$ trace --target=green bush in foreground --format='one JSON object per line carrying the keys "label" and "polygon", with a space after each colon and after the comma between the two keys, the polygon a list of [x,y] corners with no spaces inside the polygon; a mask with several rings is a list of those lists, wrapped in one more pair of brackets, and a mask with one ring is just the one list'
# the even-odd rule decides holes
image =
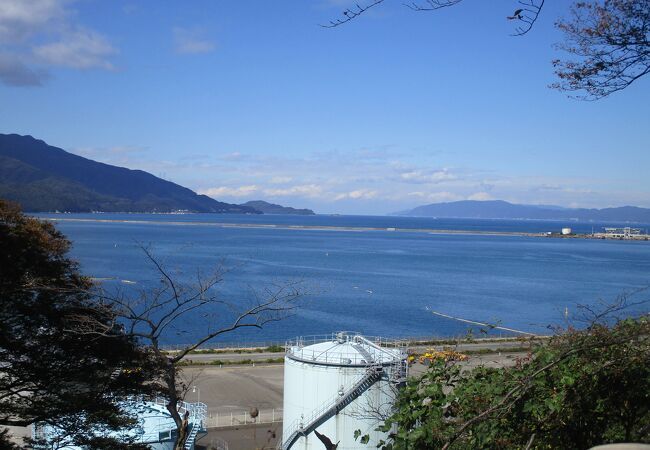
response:
{"label": "green bush in foreground", "polygon": [[393,431],[390,439],[381,445],[386,449],[474,449],[479,448],[502,449],[585,449],[599,444],[618,442],[650,442],[650,323],[646,315],[638,318],[622,320],[611,326],[599,323],[581,331],[570,329],[550,339],[548,343],[535,349],[531,354],[517,361],[514,367],[497,369],[481,367],[463,373],[457,364],[436,360],[422,376],[410,380],[398,397],[395,413],[380,427],[384,431]]}

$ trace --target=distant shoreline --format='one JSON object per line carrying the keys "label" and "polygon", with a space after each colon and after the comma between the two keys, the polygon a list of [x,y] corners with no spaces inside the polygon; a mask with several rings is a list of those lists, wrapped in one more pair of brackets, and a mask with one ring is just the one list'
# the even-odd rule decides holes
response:
{"label": "distant shoreline", "polygon": [[[182,226],[210,226],[222,228],[241,228],[291,230],[320,231],[363,232],[375,231],[392,232],[423,233],[439,235],[471,235],[494,236],[536,237],[551,238],[576,239],[611,240],[623,240],[618,238],[598,236],[587,234],[578,234],[562,235],[558,233],[535,232],[499,231],[461,230],[414,228],[376,227],[337,226],[319,225],[300,225],[266,224],[230,223],[222,222],[182,221],[138,220],[121,219],[69,218],[49,218],[42,219],[55,222],[115,223],[136,224],[171,225]],[[626,239],[636,241],[650,241],[650,235],[643,235],[642,238]]]}

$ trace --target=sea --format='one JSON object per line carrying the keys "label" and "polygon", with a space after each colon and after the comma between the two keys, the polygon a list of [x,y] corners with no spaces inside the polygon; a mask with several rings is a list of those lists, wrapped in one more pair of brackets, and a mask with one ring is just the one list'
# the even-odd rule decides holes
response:
{"label": "sea", "polygon": [[[38,214],[40,218],[51,220],[72,242],[71,254],[84,274],[94,278],[107,291],[139,298],[161,286],[160,276],[142,248],[146,248],[180,285],[189,287],[217,272],[222,275],[215,292],[217,302],[207,310],[192,311],[178,320],[161,335],[164,343],[171,346],[191,342],[210,330],[229,325],[237,312],[292,285],[302,292],[293,311],[261,328],[245,328],[218,336],[213,345],[257,343],[277,343],[300,336],[323,335],[345,330],[390,338],[460,338],[470,333],[474,336],[501,336],[513,333],[495,326],[531,333],[548,334],[559,327],[583,326],[587,308],[598,310],[625,294],[632,305],[619,315],[647,312],[650,280],[650,241],[566,239],[502,233],[532,233],[557,232],[567,226],[579,234],[600,231],[606,226],[623,226],[627,224],[520,220],[445,219],[380,216],[312,215],[126,214]],[[650,225],[634,224],[646,230]],[[449,230],[463,233],[432,231]]]}

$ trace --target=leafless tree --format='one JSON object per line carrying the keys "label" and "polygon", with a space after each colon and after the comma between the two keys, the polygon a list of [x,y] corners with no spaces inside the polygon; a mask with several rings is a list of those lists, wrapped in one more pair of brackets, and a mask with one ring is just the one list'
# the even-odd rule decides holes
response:
{"label": "leafless tree", "polygon": [[[650,72],[650,0],[596,0],[582,1],[574,0],[566,3],[571,6],[570,17],[556,22],[556,26],[564,35],[564,42],[556,45],[557,49],[567,52],[569,57],[555,59],[552,63],[559,80],[550,86],[564,92],[579,92],[571,97],[582,100],[597,100],[624,89]],[[512,36],[524,36],[532,30],[544,7],[546,0],[518,0],[514,5],[514,12],[505,18],[516,24]],[[338,27],[385,3],[387,0],[376,0],[357,4],[344,10],[341,16],[320,26],[328,28]],[[457,5],[464,0],[414,0],[404,5],[414,11],[434,11]]]}
{"label": "leafless tree", "polygon": [[[515,22],[516,24],[513,36],[522,36],[529,32],[532,28],[542,10],[545,0],[519,0],[516,4],[515,9],[512,15],[506,16],[507,19]],[[363,4],[356,3],[354,7],[350,7],[345,9],[340,17],[331,20],[326,24],[320,26],[327,28],[332,28],[337,27],[353,20],[367,11],[380,5],[386,0],[374,0]],[[462,0],[423,0],[404,3],[405,6],[414,11],[435,11],[460,4]]]}
{"label": "leafless tree", "polygon": [[[136,294],[125,292],[101,292],[102,301],[115,311],[127,334],[138,338],[141,343],[149,348],[153,359],[161,366],[161,379],[155,381],[159,386],[159,391],[168,400],[167,409],[177,425],[176,449],[182,449],[184,444],[180,439],[183,422],[177,408],[178,403],[184,398],[190,384],[181,377],[181,361],[192,351],[220,336],[238,329],[251,328],[261,328],[267,324],[281,320],[291,315],[297,306],[297,301],[305,294],[302,282],[298,281],[278,283],[252,290],[252,300],[226,301],[220,294],[218,288],[223,278],[224,270],[220,265],[207,277],[198,272],[192,282],[186,282],[177,274],[173,273],[146,247],[141,244],[140,248],[159,276],[159,285],[151,289],[144,289]],[[187,331],[181,328],[181,320],[193,320],[193,332],[196,336],[188,343],[173,351],[165,351],[163,344]]]}
{"label": "leafless tree", "polygon": [[556,26],[565,33],[565,41],[558,45],[559,49],[566,51],[571,59],[555,59],[553,63],[559,81],[551,86],[564,92],[587,92],[575,98],[590,100],[600,99],[623,89],[650,72],[650,0],[606,0],[602,2],[577,2],[572,6],[570,19],[559,21]]}

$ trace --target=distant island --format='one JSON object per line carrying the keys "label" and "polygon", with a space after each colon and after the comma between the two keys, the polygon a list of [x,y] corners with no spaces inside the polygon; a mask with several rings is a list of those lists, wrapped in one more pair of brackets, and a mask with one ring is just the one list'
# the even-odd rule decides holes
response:
{"label": "distant island", "polygon": [[32,137],[13,134],[0,134],[0,197],[17,202],[28,212],[90,212],[94,211],[109,212],[181,212],[260,214],[258,210],[252,207],[221,202],[204,195],[200,195],[187,188],[140,170],[131,170],[94,161],[65,151]]}
{"label": "distant island", "polygon": [[302,215],[315,215],[314,211],[310,209],[298,209],[291,207],[287,207],[279,205],[260,200],[253,201],[248,201],[240,206],[250,207],[265,214],[279,214]]}
{"label": "distant island", "polygon": [[486,201],[468,201],[462,201],[428,204],[408,210],[394,213],[390,215],[417,217],[454,218],[489,219],[567,220],[606,222],[625,222],[650,223],[650,209],[631,206],[597,209],[575,208],[565,208],[556,206],[538,205],[529,205],[513,204],[502,200]]}

